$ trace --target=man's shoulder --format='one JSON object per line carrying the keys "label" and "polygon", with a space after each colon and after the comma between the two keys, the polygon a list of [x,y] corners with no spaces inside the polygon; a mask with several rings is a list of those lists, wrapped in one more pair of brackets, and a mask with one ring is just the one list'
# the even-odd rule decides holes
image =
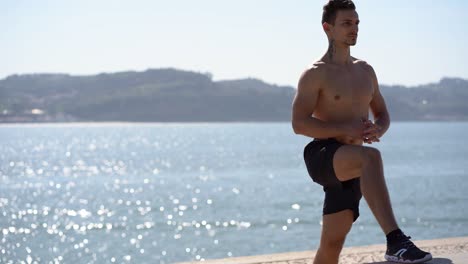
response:
{"label": "man's shoulder", "polygon": [[304,77],[311,77],[315,78],[320,77],[324,74],[327,67],[327,63],[321,61],[317,61],[306,67],[302,75]]}
{"label": "man's shoulder", "polygon": [[369,71],[373,71],[373,68],[367,61],[360,59],[352,57],[353,58],[353,62],[354,64],[359,66],[363,68],[364,70]]}
{"label": "man's shoulder", "polygon": [[301,75],[299,82],[299,85],[306,86],[312,85],[316,86],[320,86],[320,85],[324,79],[326,69],[327,65],[323,62],[319,61],[317,61],[306,67]]}
{"label": "man's shoulder", "polygon": [[317,72],[323,71],[327,66],[328,65],[324,62],[319,60],[314,62],[310,65],[307,67],[306,71]]}

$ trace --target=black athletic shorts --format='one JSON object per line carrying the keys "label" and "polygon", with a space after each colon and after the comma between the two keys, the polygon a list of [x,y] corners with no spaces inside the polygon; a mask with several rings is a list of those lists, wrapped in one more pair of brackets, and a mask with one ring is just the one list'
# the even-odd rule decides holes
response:
{"label": "black athletic shorts", "polygon": [[304,147],[304,159],[309,174],[313,181],[321,185],[325,193],[325,196],[323,208],[323,215],[335,213],[347,209],[353,210],[354,215],[354,222],[359,216],[359,203],[362,196],[360,188],[360,178],[357,178],[342,182],[336,177],[333,165],[333,157],[338,148],[344,144],[337,141],[336,139],[331,138],[329,139],[315,139]]}

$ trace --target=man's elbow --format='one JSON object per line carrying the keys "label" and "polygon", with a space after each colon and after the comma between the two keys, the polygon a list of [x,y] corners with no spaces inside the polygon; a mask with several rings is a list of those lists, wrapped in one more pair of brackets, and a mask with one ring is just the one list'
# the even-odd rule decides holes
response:
{"label": "man's elbow", "polygon": [[302,122],[293,119],[292,122],[292,127],[295,134],[303,134],[301,133],[302,129]]}
{"label": "man's elbow", "polygon": [[390,122],[390,117],[389,113],[385,111],[386,112],[383,112],[375,114],[375,118],[373,119],[378,120],[379,120],[379,119],[387,121],[389,124]]}
{"label": "man's elbow", "polygon": [[381,125],[388,128],[390,125],[390,114],[389,116],[388,112],[383,112],[375,115],[374,120],[380,124]]}

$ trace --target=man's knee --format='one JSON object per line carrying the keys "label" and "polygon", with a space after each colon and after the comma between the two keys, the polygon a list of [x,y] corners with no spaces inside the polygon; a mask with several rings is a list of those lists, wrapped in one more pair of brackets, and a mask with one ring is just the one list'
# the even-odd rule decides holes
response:
{"label": "man's knee", "polygon": [[380,161],[381,159],[381,154],[379,150],[375,148],[371,147],[363,147],[362,150],[362,157],[363,163],[370,162]]}
{"label": "man's knee", "polygon": [[341,238],[328,239],[323,241],[322,241],[320,245],[320,250],[324,253],[333,254],[339,254],[343,247],[345,241],[345,237]]}

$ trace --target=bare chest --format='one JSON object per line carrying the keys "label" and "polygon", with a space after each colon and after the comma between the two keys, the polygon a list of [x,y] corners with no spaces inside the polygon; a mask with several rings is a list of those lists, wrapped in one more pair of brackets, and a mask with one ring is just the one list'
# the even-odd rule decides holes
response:
{"label": "bare chest", "polygon": [[350,72],[336,72],[336,74],[331,74],[327,76],[326,85],[323,87],[321,96],[324,103],[331,106],[338,106],[347,107],[351,105],[355,107],[359,106],[368,107],[372,98],[374,90],[372,80],[368,74],[363,71],[352,71]]}

